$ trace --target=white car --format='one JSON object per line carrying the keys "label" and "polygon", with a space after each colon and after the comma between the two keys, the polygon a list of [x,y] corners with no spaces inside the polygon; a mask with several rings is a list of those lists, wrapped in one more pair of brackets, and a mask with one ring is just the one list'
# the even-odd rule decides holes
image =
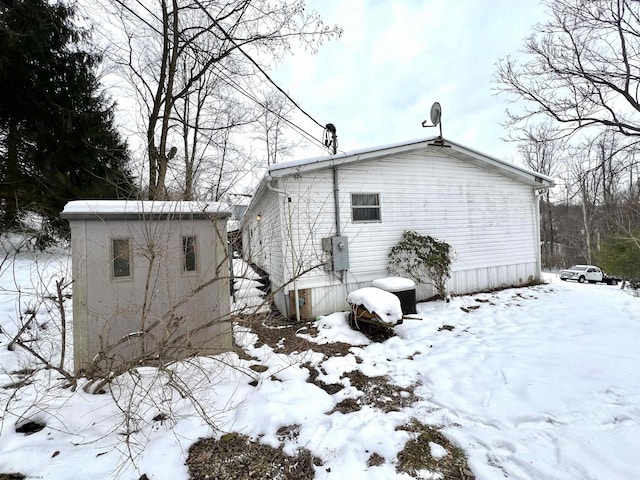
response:
{"label": "white car", "polygon": [[592,283],[602,282],[609,284],[616,285],[620,279],[616,277],[608,277],[599,267],[592,265],[575,265],[571,267],[560,271],[560,279],[564,281],[569,280],[576,280],[581,283],[587,282]]}

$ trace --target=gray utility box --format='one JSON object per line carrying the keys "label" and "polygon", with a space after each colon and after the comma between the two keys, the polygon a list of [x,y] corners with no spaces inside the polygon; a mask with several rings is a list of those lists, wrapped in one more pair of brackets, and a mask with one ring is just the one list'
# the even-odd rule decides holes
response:
{"label": "gray utility box", "polygon": [[322,246],[323,250],[331,255],[331,259],[328,266],[328,270],[335,271],[344,271],[349,269],[348,240],[346,236],[332,236],[334,237],[322,238]]}

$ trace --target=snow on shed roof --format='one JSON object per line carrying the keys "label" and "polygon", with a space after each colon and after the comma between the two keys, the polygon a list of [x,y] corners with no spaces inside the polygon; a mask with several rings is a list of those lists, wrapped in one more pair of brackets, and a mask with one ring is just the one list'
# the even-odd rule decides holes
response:
{"label": "snow on shed roof", "polygon": [[349,152],[342,152],[335,155],[296,160],[273,165],[268,169],[267,176],[278,177],[352,163],[363,161],[380,159],[386,157],[422,149],[438,154],[444,154],[503,174],[540,188],[549,188],[555,186],[555,181],[550,177],[514,164],[479,152],[459,144],[436,136],[428,138],[394,143],[379,146],[360,149]]}
{"label": "snow on shed roof", "polygon": [[230,212],[224,209],[222,204],[216,202],[182,201],[151,201],[129,200],[75,200],[67,203],[60,217],[69,220],[114,219],[134,219],[167,218],[181,219],[186,218],[198,219],[209,218],[226,218],[230,216]]}

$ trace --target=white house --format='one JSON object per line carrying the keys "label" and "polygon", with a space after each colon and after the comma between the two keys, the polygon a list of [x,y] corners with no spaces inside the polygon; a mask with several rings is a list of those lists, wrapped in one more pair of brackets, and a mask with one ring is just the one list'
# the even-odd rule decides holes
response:
{"label": "white house", "polygon": [[72,246],[74,363],[76,372],[89,371],[107,372],[126,361],[163,361],[196,354],[218,353],[232,349],[232,335],[229,317],[229,270],[226,235],[226,220],[230,213],[221,210],[218,204],[205,205],[193,202],[112,201],[70,201],[60,216],[70,221]]}
{"label": "white house", "polygon": [[[241,224],[244,256],[269,274],[276,305],[287,316],[308,318],[349,308],[345,300],[348,293],[386,275],[388,252],[407,229],[450,243],[454,253],[451,277],[447,285],[448,293],[458,294],[529,283],[540,279],[539,196],[555,184],[551,178],[486,155],[439,137],[367,149],[325,157],[272,165],[259,185]],[[436,293],[430,286],[420,285],[417,292],[418,299],[425,299]]]}

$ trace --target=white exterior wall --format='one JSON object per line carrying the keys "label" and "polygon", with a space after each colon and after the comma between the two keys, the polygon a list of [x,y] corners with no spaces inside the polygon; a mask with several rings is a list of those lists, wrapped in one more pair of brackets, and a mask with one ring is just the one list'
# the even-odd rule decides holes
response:
{"label": "white exterior wall", "polygon": [[248,232],[248,251],[245,246],[245,255],[254,263],[266,271],[270,272],[274,279],[282,281],[283,271],[282,226],[282,219],[284,202],[279,194],[269,191],[260,203],[246,215],[250,216]]}
{"label": "white exterior wall", "polygon": [[[74,354],[76,372],[85,367],[97,354],[127,335],[146,329],[155,321],[161,320],[158,326],[143,338],[134,337],[108,353],[109,358],[101,365],[106,369],[111,361],[118,363],[132,358],[144,349],[153,349],[157,343],[185,334],[184,341],[168,346],[165,353],[170,357],[198,354],[218,353],[232,349],[231,326],[229,322],[229,279],[226,255],[226,220],[95,220],[71,220],[74,290]],[[132,252],[131,278],[113,279],[111,271],[111,238],[131,238]],[[196,236],[198,272],[182,272],[182,236]],[[151,251],[155,251],[155,260],[152,266],[149,260]],[[215,322],[211,327],[199,329],[209,322]]]}
{"label": "white exterior wall", "polygon": [[[340,215],[340,233],[348,238],[350,266],[343,283],[337,275],[319,268],[305,274],[296,282],[298,289],[312,288],[313,316],[348,308],[346,297],[348,292],[369,284],[374,279],[386,276],[387,256],[391,247],[397,243],[405,230],[412,230],[448,243],[453,247],[452,277],[446,286],[451,294],[459,294],[527,283],[538,278],[537,203],[533,187],[499,174],[448,156],[409,153],[386,159],[338,166]],[[336,234],[334,211],[333,172],[331,168],[278,178],[278,188],[286,190],[291,197],[295,252],[299,272],[321,264],[329,258],[321,250],[321,239]],[[351,193],[380,193],[382,222],[355,223],[351,221]],[[276,303],[282,312],[289,308],[285,298],[294,286],[287,285]],[[428,287],[420,287],[417,293],[419,299],[427,299],[436,293]],[[265,190],[265,197],[257,205],[267,205],[277,193]],[[282,226],[283,244],[288,245],[288,221]],[[282,202],[280,212],[286,216],[286,205]],[[289,251],[284,252],[287,263]]]}
{"label": "white exterior wall", "polygon": [[[539,248],[534,233],[537,229],[536,202],[533,188],[501,175],[449,157],[427,157],[417,154],[408,154],[401,157],[382,161],[351,165],[340,169],[342,231],[350,238],[351,273],[360,282],[373,280],[386,272],[387,255],[391,247],[397,243],[404,230],[413,230],[449,243],[453,249],[452,277],[447,286],[451,294],[457,294],[529,282],[537,278],[537,252]],[[382,222],[378,223],[356,224],[351,222],[349,193],[380,193]],[[433,290],[423,289],[418,292],[420,298],[426,298],[434,294]]]}
{"label": "white exterior wall", "polygon": [[275,292],[275,300],[278,308],[282,308],[283,296],[281,287],[285,280],[285,268],[289,269],[290,262],[285,262],[284,257],[287,240],[282,225],[286,209],[286,199],[280,194],[269,190],[252,208],[246,212],[243,222],[243,255],[245,259],[252,262],[265,271],[269,273],[272,291]]}

